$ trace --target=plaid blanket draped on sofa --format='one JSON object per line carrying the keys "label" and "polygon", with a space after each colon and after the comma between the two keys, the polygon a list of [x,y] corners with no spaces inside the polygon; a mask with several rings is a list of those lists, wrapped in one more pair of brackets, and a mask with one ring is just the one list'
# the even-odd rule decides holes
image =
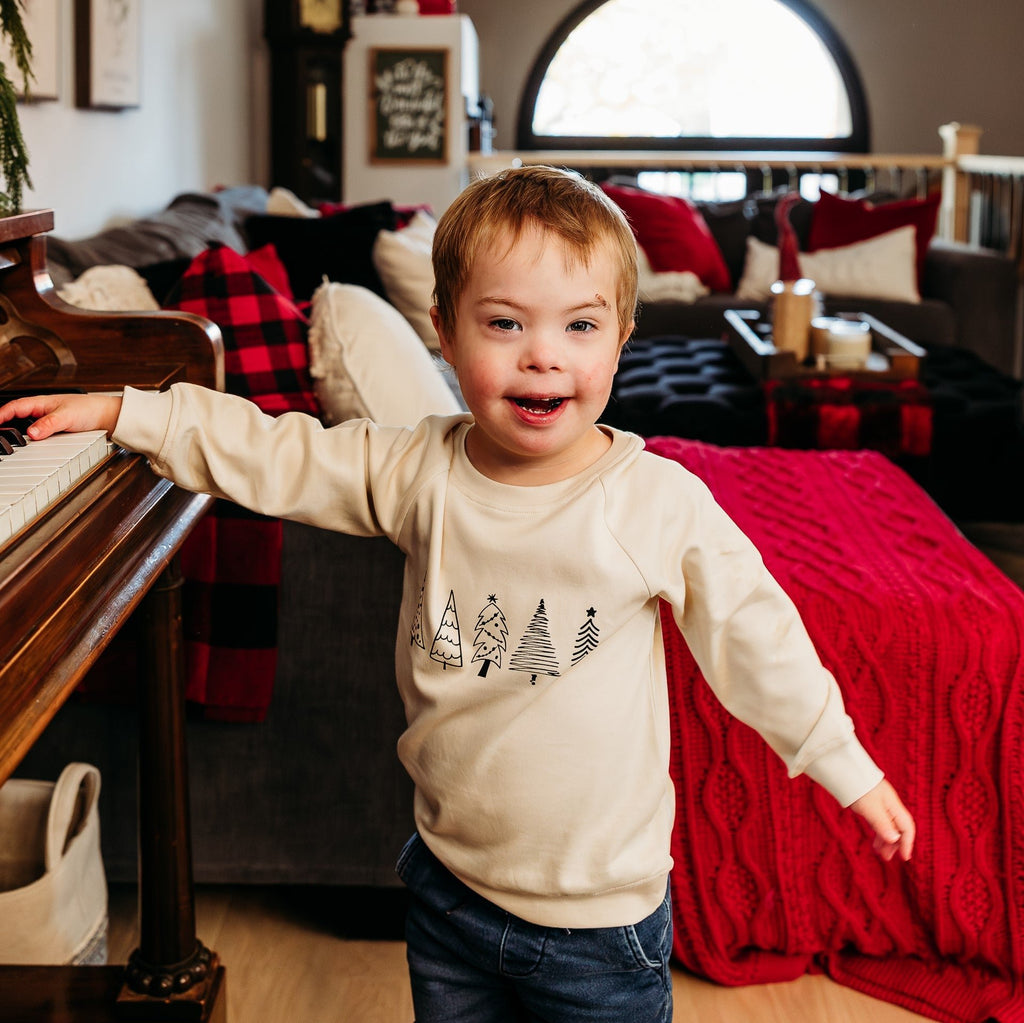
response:
{"label": "plaid blanket draped on sofa", "polygon": [[[277,606],[282,536],[281,520],[258,516],[226,501],[219,501],[187,540],[180,557],[185,580],[184,619],[187,667],[187,700],[203,708],[204,717],[238,721],[261,721],[269,708],[277,660]],[[220,327],[224,340],[226,391],[248,397],[271,416],[294,410],[319,415],[308,372],[307,319],[289,297],[274,289],[254,267],[264,265],[225,247],[214,247],[197,256],[164,306],[206,316]]]}

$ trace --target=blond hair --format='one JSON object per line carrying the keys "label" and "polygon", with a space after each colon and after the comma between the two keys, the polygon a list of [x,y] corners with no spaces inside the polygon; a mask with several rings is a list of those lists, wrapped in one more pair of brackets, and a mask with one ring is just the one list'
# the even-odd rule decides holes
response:
{"label": "blond hair", "polygon": [[435,297],[441,329],[452,335],[455,329],[456,309],[478,255],[505,238],[514,245],[524,230],[534,225],[562,239],[568,259],[587,265],[596,246],[609,243],[619,264],[617,315],[620,331],[625,334],[635,318],[637,299],[637,254],[635,238],[622,211],[602,190],[575,172],[539,165],[515,168],[473,181],[455,200],[438,221],[433,243],[432,257],[435,280]]}

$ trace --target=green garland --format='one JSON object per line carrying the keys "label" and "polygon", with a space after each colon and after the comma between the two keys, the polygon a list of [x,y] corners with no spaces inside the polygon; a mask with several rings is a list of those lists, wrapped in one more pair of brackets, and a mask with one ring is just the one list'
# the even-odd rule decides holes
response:
{"label": "green garland", "polygon": [[[5,65],[0,60],[0,173],[6,185],[6,191],[0,191],[0,214],[8,214],[20,211],[24,186],[32,187],[28,171],[29,158],[22,133],[17,108],[17,92]],[[23,0],[0,0],[0,37],[7,37],[14,61],[21,74],[24,96],[29,96],[29,81],[34,77],[31,70],[32,47],[24,28],[22,17]]]}

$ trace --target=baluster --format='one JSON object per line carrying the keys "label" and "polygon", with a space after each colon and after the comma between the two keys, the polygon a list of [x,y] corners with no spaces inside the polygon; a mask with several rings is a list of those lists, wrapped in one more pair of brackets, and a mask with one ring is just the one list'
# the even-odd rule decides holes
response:
{"label": "baluster", "polygon": [[1022,220],[1024,220],[1024,178],[1016,176],[1011,179],[1010,210],[1010,232],[1008,242],[1008,250],[1010,255],[1019,260],[1022,253]]}

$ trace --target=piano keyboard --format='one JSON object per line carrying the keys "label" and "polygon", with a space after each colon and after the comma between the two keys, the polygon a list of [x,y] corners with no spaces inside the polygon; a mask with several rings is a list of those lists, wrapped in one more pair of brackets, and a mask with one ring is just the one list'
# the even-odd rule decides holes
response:
{"label": "piano keyboard", "polygon": [[0,543],[4,543],[39,515],[107,456],[114,448],[103,430],[70,434],[59,434],[37,442],[26,438],[23,446],[11,444],[11,453],[0,452]]}

